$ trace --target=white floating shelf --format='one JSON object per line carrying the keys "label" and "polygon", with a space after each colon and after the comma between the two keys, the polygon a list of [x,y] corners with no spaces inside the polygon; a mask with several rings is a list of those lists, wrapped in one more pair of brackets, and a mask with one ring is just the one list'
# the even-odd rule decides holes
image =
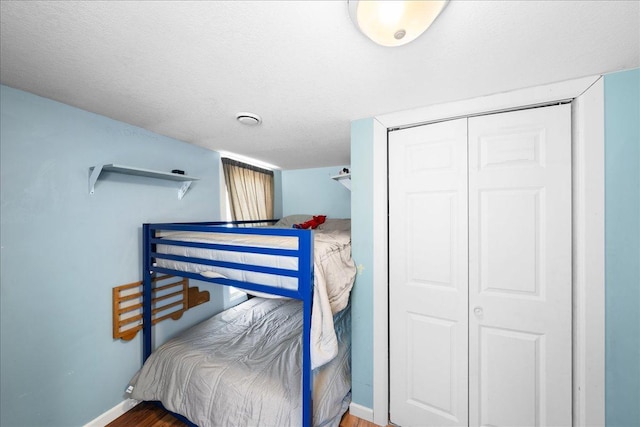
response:
{"label": "white floating shelf", "polygon": [[89,168],[89,193],[94,195],[94,187],[102,172],[109,172],[130,175],[181,182],[183,183],[178,192],[178,198],[181,200],[191,185],[192,181],[199,180],[199,178],[173,173],[159,171],[114,164],[106,164],[92,167]]}
{"label": "white floating shelf", "polygon": [[343,185],[349,190],[351,190],[351,175],[352,174],[348,173],[346,174],[342,174],[330,177],[333,179],[341,183]]}

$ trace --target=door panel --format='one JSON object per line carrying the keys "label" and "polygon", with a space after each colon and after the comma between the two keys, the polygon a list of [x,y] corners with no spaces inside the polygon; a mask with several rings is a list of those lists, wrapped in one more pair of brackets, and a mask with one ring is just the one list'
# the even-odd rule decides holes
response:
{"label": "door panel", "polygon": [[[443,192],[435,193],[407,194],[406,199],[406,215],[408,220],[413,226],[409,231],[407,238],[407,277],[413,286],[442,286],[451,288],[455,286],[452,262],[455,254],[451,254],[456,245],[452,240],[453,215],[456,208],[456,192]],[[424,239],[427,235],[430,243],[425,245]],[[426,258],[430,262],[425,262]]]}
{"label": "door panel", "polygon": [[[456,323],[451,321],[409,312],[407,316],[407,366],[407,402],[426,411],[435,412],[444,417],[452,418],[454,413],[453,384],[455,378],[452,352],[455,342]],[[433,387],[423,387],[430,383]],[[440,345],[434,346],[434,341]]]}
{"label": "door panel", "polygon": [[481,254],[486,255],[481,258],[480,273],[480,287],[483,292],[488,292],[527,295],[535,295],[539,293],[540,265],[537,252],[540,245],[540,209],[541,199],[544,199],[544,192],[539,189],[516,188],[507,190],[479,191],[479,238]]}
{"label": "door panel", "polygon": [[389,156],[390,222],[389,226],[390,264],[390,405],[391,421],[402,426],[449,426],[466,425],[468,420],[467,383],[467,300],[468,296],[467,251],[467,186],[466,119],[392,132],[389,139]]}
{"label": "door panel", "polygon": [[[478,363],[480,374],[479,380],[481,401],[479,405],[481,409],[479,426],[540,426],[540,409],[538,403],[541,397],[541,392],[543,361],[540,357],[545,348],[543,335],[490,327],[479,327],[479,358]],[[504,377],[510,378],[507,383],[501,382]]]}
{"label": "door panel", "polygon": [[469,366],[469,391],[470,425],[520,426],[539,425],[558,426],[571,425],[571,193],[571,146],[570,105],[564,105],[479,117],[469,119]]}

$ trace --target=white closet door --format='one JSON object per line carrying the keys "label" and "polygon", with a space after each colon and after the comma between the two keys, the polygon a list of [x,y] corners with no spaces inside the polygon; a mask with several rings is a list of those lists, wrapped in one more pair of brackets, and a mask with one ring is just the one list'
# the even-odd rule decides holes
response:
{"label": "white closet door", "polygon": [[467,119],[451,121],[392,132],[389,137],[389,196],[390,296],[390,407],[391,421],[402,426],[452,426],[467,425],[468,419],[467,333],[468,329],[467,186]]}
{"label": "white closet door", "polygon": [[571,110],[569,104],[473,118],[469,119],[469,419],[471,426],[570,426],[572,421],[571,374],[572,317],[571,226]]}

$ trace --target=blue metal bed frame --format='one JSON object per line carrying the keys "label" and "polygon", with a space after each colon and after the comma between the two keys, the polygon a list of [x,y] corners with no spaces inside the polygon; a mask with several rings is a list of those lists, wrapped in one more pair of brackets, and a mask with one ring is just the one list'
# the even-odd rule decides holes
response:
{"label": "blue metal bed frame", "polygon": [[[312,372],[310,354],[310,337],[313,296],[313,235],[311,230],[279,228],[268,228],[250,227],[256,224],[273,223],[277,220],[266,220],[262,221],[249,221],[143,224],[143,362],[152,354],[152,276],[156,273],[162,273],[249,290],[288,297],[302,301],[303,307],[302,358],[302,425],[312,427]],[[181,246],[208,249],[294,257],[298,259],[298,270],[292,270],[234,263],[158,253],[155,249],[157,244]],[[294,277],[298,279],[298,290],[292,290],[223,278],[208,278],[196,273],[175,270],[155,266],[153,260],[158,258],[276,275]],[[296,238],[298,242],[298,249],[284,249],[188,242],[156,237],[156,231],[178,231],[285,236]],[[191,425],[195,425],[179,414],[174,414],[182,421]],[[247,224],[249,227],[239,227]]]}

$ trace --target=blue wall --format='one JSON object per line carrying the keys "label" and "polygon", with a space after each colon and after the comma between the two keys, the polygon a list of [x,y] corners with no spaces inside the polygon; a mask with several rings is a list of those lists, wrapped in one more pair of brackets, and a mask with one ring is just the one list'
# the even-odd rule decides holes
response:
{"label": "blue wall", "polygon": [[605,92],[605,273],[606,282],[605,297],[606,389],[606,426],[640,426],[640,69],[605,76],[604,82]]}
{"label": "blue wall", "polygon": [[[122,401],[127,382],[140,366],[142,356],[140,336],[128,343],[111,339],[111,288],[141,279],[141,224],[145,222],[212,220],[219,219],[219,159],[217,153],[24,92],[0,86],[1,115],[0,152],[1,165],[0,258],[0,366],[1,388],[0,426],[62,426],[83,425]],[[181,201],[177,197],[178,183],[145,178],[113,175],[97,181],[94,195],[88,195],[88,167],[101,163],[115,163],[165,171],[178,168],[200,178]],[[158,342],[177,331],[206,317],[220,308],[210,303],[190,310],[178,321],[166,320],[155,329]],[[206,285],[214,300],[221,289]]]}
{"label": "blue wall", "polygon": [[373,119],[368,118],[352,122],[351,133],[352,189],[352,257],[360,268],[351,294],[352,304],[352,398],[353,402],[368,408],[373,406],[373,291],[373,245],[372,241],[373,227],[373,152],[371,148],[373,139]]}
{"label": "blue wall", "polygon": [[[606,426],[636,426],[640,425],[640,190],[640,69],[605,76],[605,159],[606,271],[606,326],[606,372]],[[372,333],[373,307],[372,278],[367,272],[372,260],[371,243],[366,233],[372,229],[372,167],[371,150],[373,138],[373,119],[365,119],[352,122],[351,133],[352,182],[353,258],[365,267],[357,277],[352,297],[353,317],[353,402],[369,408],[373,406]]]}
{"label": "blue wall", "polygon": [[351,218],[351,192],[340,183],[330,178],[338,174],[341,169],[349,166],[337,166],[332,167],[281,171],[282,199],[282,216],[297,214],[326,215],[331,218]]}

